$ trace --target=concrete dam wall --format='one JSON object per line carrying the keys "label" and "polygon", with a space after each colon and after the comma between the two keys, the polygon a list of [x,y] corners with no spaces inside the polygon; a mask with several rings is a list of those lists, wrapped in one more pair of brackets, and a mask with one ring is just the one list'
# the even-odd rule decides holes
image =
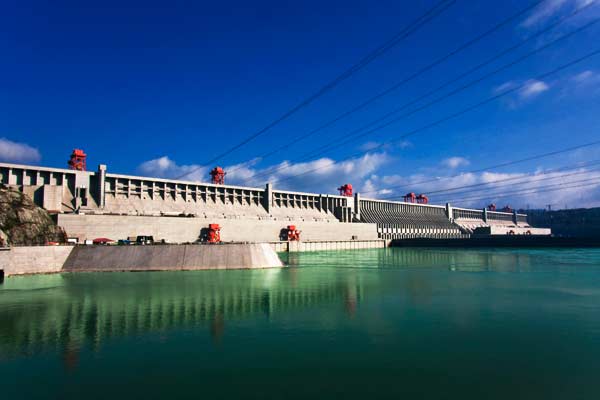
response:
{"label": "concrete dam wall", "polygon": [[359,192],[349,197],[345,196],[276,190],[269,183],[263,188],[256,188],[143,177],[108,173],[106,165],[100,165],[96,172],[82,171],[0,163],[0,182],[30,195],[37,205],[56,213],[58,225],[65,229],[68,236],[81,240],[105,237],[115,240],[141,235],[151,235],[156,239],[172,243],[195,242],[208,224],[220,224],[222,241],[271,242],[279,240],[281,231],[289,225],[294,225],[302,232],[301,239],[308,241],[327,241],[423,238],[463,238],[475,234],[550,234],[549,229],[536,230],[529,226],[525,215],[445,206],[367,199],[361,199]]}
{"label": "concrete dam wall", "polygon": [[0,252],[0,263],[6,276],[41,273],[112,271],[190,270],[225,269],[246,269],[283,267],[282,262],[268,243],[255,244],[191,245],[120,246],[60,246],[16,247]]}

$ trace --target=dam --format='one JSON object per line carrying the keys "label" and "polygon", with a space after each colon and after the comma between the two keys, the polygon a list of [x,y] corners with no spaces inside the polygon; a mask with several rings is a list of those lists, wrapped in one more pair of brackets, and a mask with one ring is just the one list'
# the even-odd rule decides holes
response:
{"label": "dam", "polygon": [[224,242],[285,242],[283,235],[287,226],[295,226],[301,233],[301,241],[385,241],[422,238],[447,239],[463,239],[478,235],[549,235],[551,230],[531,227],[525,214],[501,212],[457,207],[451,204],[437,205],[382,200],[366,198],[357,193],[350,196],[278,190],[269,183],[263,188],[259,188],[155,178],[109,173],[106,165],[102,164],[94,171],[54,168],[26,165],[0,163],[0,183],[27,195],[38,205],[53,215],[58,225],[64,229],[71,240],[80,243],[97,238],[124,239],[139,236],[152,236],[154,240],[169,243],[191,243],[199,241],[202,232],[212,223],[220,226],[220,240]]}

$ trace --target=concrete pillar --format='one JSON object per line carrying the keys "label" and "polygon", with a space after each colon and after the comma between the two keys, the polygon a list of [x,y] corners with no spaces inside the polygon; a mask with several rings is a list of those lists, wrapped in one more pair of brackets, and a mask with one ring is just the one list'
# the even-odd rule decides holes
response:
{"label": "concrete pillar", "polygon": [[483,220],[486,224],[488,221],[488,212],[487,208],[483,208]]}
{"label": "concrete pillar", "polygon": [[360,213],[361,211],[360,202],[360,195],[359,193],[355,193],[354,198],[354,215],[357,221],[361,219]]}
{"label": "concrete pillar", "polygon": [[16,185],[17,183],[16,174],[12,171],[14,171],[13,168],[8,168],[8,185]]}
{"label": "concrete pillar", "polygon": [[265,189],[265,194],[263,198],[263,206],[266,210],[268,214],[269,212],[270,214],[272,206],[273,202],[273,190],[272,185],[271,183],[267,183]]}
{"label": "concrete pillar", "polygon": [[452,221],[454,219],[453,214],[453,209],[450,203],[446,203],[446,214],[448,219]]}
{"label": "concrete pillar", "polygon": [[518,225],[517,212],[516,210],[513,210],[513,217],[512,215],[513,223],[516,225]]}
{"label": "concrete pillar", "polygon": [[100,209],[105,207],[105,186],[106,174],[107,166],[101,163],[98,167],[97,177],[98,191],[97,189],[98,196],[97,203]]}

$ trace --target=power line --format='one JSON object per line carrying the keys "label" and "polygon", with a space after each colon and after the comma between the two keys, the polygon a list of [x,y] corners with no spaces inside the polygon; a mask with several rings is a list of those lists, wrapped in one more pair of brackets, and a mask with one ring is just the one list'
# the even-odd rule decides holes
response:
{"label": "power line", "polygon": [[[492,102],[507,95],[523,89],[528,83],[525,83],[506,90],[459,111],[413,130],[401,136],[397,139],[384,142],[367,151],[358,152],[350,156],[346,160],[359,156],[389,144],[394,143],[416,134],[432,128],[445,122],[456,118]],[[561,71],[586,60],[587,59],[600,54],[600,48],[585,55],[560,66],[550,71],[540,75],[535,78],[537,80],[542,80]],[[293,175],[278,181],[279,182],[285,181],[314,172],[321,169],[325,168],[325,166],[321,166],[316,168],[310,169],[300,174]],[[337,162],[332,160],[327,165],[333,165]],[[392,124],[390,122],[384,125]]]}
{"label": "power line", "polygon": [[401,31],[396,34],[392,38],[376,49],[368,54],[355,64],[311,95],[270,123],[258,131],[247,137],[237,144],[209,160],[205,162],[197,168],[187,172],[174,179],[180,179],[198,170],[205,165],[209,165],[238,149],[271,129],[334,88],[339,84],[344,81],[379,57],[381,56],[418,30],[453,5],[458,0],[441,0]]}
{"label": "power line", "polygon": [[[518,185],[528,183],[534,183],[544,180],[557,179],[563,177],[582,174],[597,171],[595,170],[588,170],[579,172],[572,174],[568,174],[551,177],[532,180],[527,180],[530,178],[536,178],[540,176],[594,166],[600,164],[600,159],[585,163],[579,163],[558,168],[547,170],[537,173],[517,176],[474,184],[458,186],[434,191],[427,191],[428,198],[432,198],[432,194],[446,193],[446,195],[453,195],[463,193],[471,193],[490,189],[483,186],[495,185],[496,183],[500,183],[523,180],[522,182],[514,182],[510,185]],[[404,196],[398,195],[380,198],[382,200],[392,200],[401,198]],[[461,192],[458,190],[476,188],[478,187],[483,187],[485,188],[470,190],[467,192]],[[503,184],[498,186],[494,186],[493,189],[504,186]],[[455,175],[459,177],[464,175]],[[434,195],[435,198],[440,197]],[[453,193],[448,193],[446,192],[455,192]],[[363,195],[365,192],[361,192]]]}
{"label": "power line", "polygon": [[[575,181],[564,184],[549,185],[544,187],[539,188],[530,190],[522,190],[511,192],[507,192],[496,194],[491,194],[487,196],[460,199],[448,200],[448,202],[465,201],[487,200],[496,199],[501,199],[510,196],[527,194],[540,193],[559,190],[574,188],[579,187],[600,185],[600,181],[597,177],[595,181],[588,179],[579,181]],[[583,184],[573,185],[574,183],[584,182]],[[574,186],[567,186],[572,185]]]}
{"label": "power line", "polygon": [[[496,169],[536,160],[585,148],[600,144],[600,140],[563,149],[527,157],[522,159],[505,162],[486,167],[470,170],[457,174],[448,176],[438,177],[427,180],[411,183],[411,185],[416,185],[434,182],[444,179],[448,179],[461,176],[468,174],[482,172],[493,169]],[[382,190],[390,190],[396,188],[400,188],[400,185],[374,190],[362,192],[362,194],[378,192]]]}
{"label": "power line", "polygon": [[466,191],[449,193],[442,195],[433,196],[435,199],[442,198],[442,196],[451,196],[470,193],[474,194],[478,192],[490,190],[495,190],[500,189],[506,187],[516,187],[521,185],[530,184],[528,185],[535,184],[541,182],[553,180],[560,179],[567,177],[597,173],[600,171],[597,169],[592,169],[590,170],[580,171],[572,173],[536,179],[525,180],[521,182],[516,182],[511,184],[507,184],[499,185],[488,188],[479,189],[474,191]]}
{"label": "power line", "polygon": [[[495,32],[537,6],[546,0],[542,0],[534,3],[514,14],[510,16],[474,38],[464,43],[454,50],[439,58],[435,61],[422,68],[388,88],[349,110],[341,114],[322,125],[303,135],[298,136],[293,140],[271,151],[258,156],[259,159],[264,159],[301,141],[313,136],[317,133],[331,126],[340,120],[359,111],[368,105],[392,92],[400,87],[434,68],[454,56],[465,50]],[[577,10],[579,12],[592,4],[589,4]],[[246,179],[250,179],[261,175],[257,174]],[[231,172],[240,168],[240,166],[229,171]],[[377,119],[374,123],[379,122]]]}
{"label": "power line", "polygon": [[[437,98],[397,117],[393,119],[390,123],[395,123],[409,116],[413,115],[447,99],[507,69],[560,42],[596,24],[600,18],[591,21],[587,24],[556,39],[492,71]],[[364,126],[344,136],[344,140],[341,142],[332,141],[322,147],[322,151],[316,153],[312,152],[311,157],[316,157],[321,155],[336,147],[377,132],[382,128],[378,127],[362,133],[359,133],[366,128],[386,119],[392,115],[416,103],[416,101],[404,105],[392,111]]]}

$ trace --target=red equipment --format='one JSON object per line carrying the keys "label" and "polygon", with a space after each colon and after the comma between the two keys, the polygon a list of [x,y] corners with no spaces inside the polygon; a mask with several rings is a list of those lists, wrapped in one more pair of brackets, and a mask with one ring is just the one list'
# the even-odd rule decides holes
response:
{"label": "red equipment", "polygon": [[342,196],[351,197],[353,196],[353,189],[352,184],[345,184],[336,189],[340,192],[341,197]]}
{"label": "red equipment", "polygon": [[288,226],[287,227],[287,240],[290,241],[299,241],[300,237],[301,231],[297,230],[295,225],[290,225]]}
{"label": "red equipment", "polygon": [[74,149],[72,153],[68,162],[69,168],[70,170],[86,171],[86,158],[87,156],[82,149]]}
{"label": "red equipment", "polygon": [[207,235],[207,242],[210,243],[217,243],[221,242],[220,233],[220,228],[219,224],[209,224],[209,227]]}
{"label": "red equipment", "polygon": [[411,193],[407,193],[404,197],[403,195],[404,202],[415,203],[416,201],[416,196],[414,192],[409,192]]}
{"label": "red equipment", "polygon": [[496,211],[496,208],[497,210],[496,204],[492,203],[487,206],[487,210],[490,211]]}
{"label": "red equipment", "polygon": [[429,201],[427,196],[423,194],[419,194],[416,198],[416,202],[422,204],[428,204],[428,200]]}
{"label": "red equipment", "polygon": [[512,213],[514,210],[508,205],[507,205],[500,210],[502,212],[508,213]]}
{"label": "red equipment", "polygon": [[226,173],[222,168],[217,166],[218,167],[216,167],[210,171],[211,178],[211,182],[214,184],[224,184],[224,178],[226,174]]}
{"label": "red equipment", "polygon": [[97,238],[93,239],[92,243],[95,245],[106,245],[110,243],[114,242],[114,240],[107,238],[103,237],[101,238]]}

